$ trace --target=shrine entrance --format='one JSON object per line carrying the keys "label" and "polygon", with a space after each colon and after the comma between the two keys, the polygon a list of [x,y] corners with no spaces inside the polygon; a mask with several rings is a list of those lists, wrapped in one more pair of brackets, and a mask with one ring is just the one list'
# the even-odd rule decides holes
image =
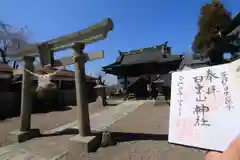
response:
{"label": "shrine entrance", "polygon": [[[105,39],[107,36],[108,32],[112,31],[113,27],[113,23],[111,19],[106,19],[101,22],[94,25],[83,30],[70,34],[51,40],[38,44],[31,44],[20,50],[15,54],[10,54],[9,57],[13,59],[24,59],[24,66],[15,71],[16,72],[22,71],[23,75],[22,84],[21,110],[20,119],[21,119],[20,126],[20,130],[11,132],[9,136],[13,141],[22,142],[35,137],[40,134],[40,130],[31,128],[32,97],[30,89],[33,75],[36,69],[43,68],[46,66],[53,67],[64,66],[74,64],[75,80],[76,90],[77,112],[78,125],[79,133],[79,137],[88,137],[87,140],[92,142],[95,138],[91,134],[89,115],[87,98],[86,97],[86,83],[85,62],[105,57],[104,56],[103,51],[97,52],[93,54],[88,54],[84,53],[84,49],[86,45]],[[69,48],[73,49],[73,56],[65,58],[60,61],[54,59],[54,52],[64,50]],[[40,63],[34,70],[34,61],[36,56],[40,56]],[[49,82],[51,75],[47,75],[47,80],[45,75],[43,82]],[[40,79],[44,77],[40,75]],[[86,143],[88,141],[82,140]]]}

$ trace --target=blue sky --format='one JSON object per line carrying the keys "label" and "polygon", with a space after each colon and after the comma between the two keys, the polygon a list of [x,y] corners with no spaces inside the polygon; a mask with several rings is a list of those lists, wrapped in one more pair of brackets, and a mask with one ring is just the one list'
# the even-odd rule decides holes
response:
{"label": "blue sky", "polygon": [[[114,25],[114,30],[111,32],[106,40],[87,46],[86,50],[89,51],[105,50],[105,59],[89,62],[86,67],[86,72],[93,73],[99,72],[102,66],[112,63],[118,55],[118,50],[127,51],[133,49],[147,47],[169,41],[169,45],[172,46],[173,52],[178,53],[186,52],[191,44],[197,31],[197,20],[199,13],[200,6],[207,1],[201,0],[165,0],[167,1],[159,0],[33,0],[1,0],[0,11],[0,20],[4,22],[20,28],[26,26],[28,27],[30,31],[29,37],[30,42],[38,42],[54,38],[61,35],[77,31],[108,17],[113,19]],[[240,10],[240,0],[223,0],[227,8],[234,15]],[[55,57],[61,57],[72,54],[70,50],[63,52],[59,52]]]}

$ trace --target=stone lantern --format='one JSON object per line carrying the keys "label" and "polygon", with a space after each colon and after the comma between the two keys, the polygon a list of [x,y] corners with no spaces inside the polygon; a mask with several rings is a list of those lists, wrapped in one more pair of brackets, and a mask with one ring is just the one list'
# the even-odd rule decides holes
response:
{"label": "stone lantern", "polygon": [[101,84],[97,84],[94,88],[96,91],[98,97],[97,100],[98,101],[101,103],[102,107],[106,106],[107,105],[106,98],[106,89],[105,91],[106,88],[107,87]]}

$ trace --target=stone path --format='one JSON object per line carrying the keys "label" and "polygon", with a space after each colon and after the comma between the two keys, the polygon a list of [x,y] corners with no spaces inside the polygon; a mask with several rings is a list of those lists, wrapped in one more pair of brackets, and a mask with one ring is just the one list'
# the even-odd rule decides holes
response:
{"label": "stone path", "polygon": [[[31,119],[31,124],[32,128],[38,128],[42,131],[46,131],[75,121],[76,119],[77,113],[76,115],[77,110],[76,106],[69,106],[64,110],[56,110],[48,112],[32,114]],[[12,131],[17,130],[19,130],[20,126],[20,117],[13,117],[0,122],[0,147],[13,144],[12,143],[12,142],[7,139],[8,134]],[[108,101],[109,105],[105,107],[104,108],[100,106],[98,102],[89,103],[89,111],[90,115],[101,111],[113,107],[122,102],[123,101],[109,100]]]}
{"label": "stone path", "polygon": [[[204,152],[200,150],[186,147],[183,147],[171,144],[168,143],[169,116],[169,107],[166,103],[161,105],[155,106],[153,102],[148,102],[143,105],[134,111],[123,118],[119,120],[112,125],[108,127],[109,131],[115,134],[115,138],[118,142],[117,145],[112,146],[105,148],[99,148],[97,152],[89,153],[84,160],[149,160],[204,160]],[[78,160],[78,158],[75,159]]]}
{"label": "stone path", "polygon": [[[49,136],[38,138],[22,143],[18,144],[18,143],[1,148],[0,149],[0,160],[37,160],[41,160],[56,159],[66,152],[68,152],[69,139],[75,135],[69,134],[58,136]],[[139,106],[143,105],[146,101],[127,101],[116,106],[92,115],[90,116],[91,126],[92,130],[101,130],[105,129],[112,124],[118,120],[122,118],[139,107]],[[70,128],[72,129],[77,128],[77,123],[76,121],[66,125],[44,132],[45,135],[63,131]],[[59,144],[65,144],[64,146]]]}

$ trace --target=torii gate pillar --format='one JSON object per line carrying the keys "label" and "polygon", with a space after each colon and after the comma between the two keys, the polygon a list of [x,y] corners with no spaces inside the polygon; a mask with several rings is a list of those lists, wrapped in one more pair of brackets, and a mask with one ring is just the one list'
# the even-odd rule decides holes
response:
{"label": "torii gate pillar", "polygon": [[[21,106],[20,125],[20,131],[13,131],[9,133],[8,139],[14,142],[23,142],[27,140],[31,139],[40,135],[40,130],[38,129],[32,129],[31,126],[31,122],[32,102],[32,97],[31,88],[32,82],[31,84],[32,79],[32,75],[26,71],[24,69],[22,77],[22,85],[21,102]],[[24,68],[25,68],[30,71],[33,71],[34,69],[34,57],[26,56],[23,58],[25,65],[24,63]]]}
{"label": "torii gate pillar", "polygon": [[73,61],[74,61],[75,77],[76,94],[77,106],[77,117],[78,123],[79,135],[85,137],[85,136],[89,136],[91,132],[90,129],[90,123],[89,116],[88,103],[86,95],[86,84],[85,67],[85,63],[86,59],[84,54],[83,51],[85,47],[85,44],[81,43],[75,43],[72,48],[73,48],[74,52],[74,56]]}
{"label": "torii gate pillar", "polygon": [[[21,117],[20,131],[29,131],[31,128],[31,117],[32,105],[31,90],[30,90],[32,83],[31,84],[32,79],[32,75],[25,70],[23,71],[22,80],[22,85],[21,102],[21,113],[20,117]],[[35,58],[33,57],[27,56],[23,58],[25,63],[24,66],[27,70],[32,71],[34,70],[34,66],[33,63]]]}
{"label": "torii gate pillar", "polygon": [[95,151],[99,146],[100,138],[99,136],[95,136],[91,133],[90,122],[87,97],[86,91],[87,93],[86,83],[85,64],[88,59],[87,58],[83,51],[85,44],[81,43],[75,43],[73,46],[74,54],[73,61],[74,59],[75,79],[76,90],[77,108],[77,114],[78,126],[79,134],[71,139],[72,140],[79,143],[84,150],[84,152],[90,152]]}

